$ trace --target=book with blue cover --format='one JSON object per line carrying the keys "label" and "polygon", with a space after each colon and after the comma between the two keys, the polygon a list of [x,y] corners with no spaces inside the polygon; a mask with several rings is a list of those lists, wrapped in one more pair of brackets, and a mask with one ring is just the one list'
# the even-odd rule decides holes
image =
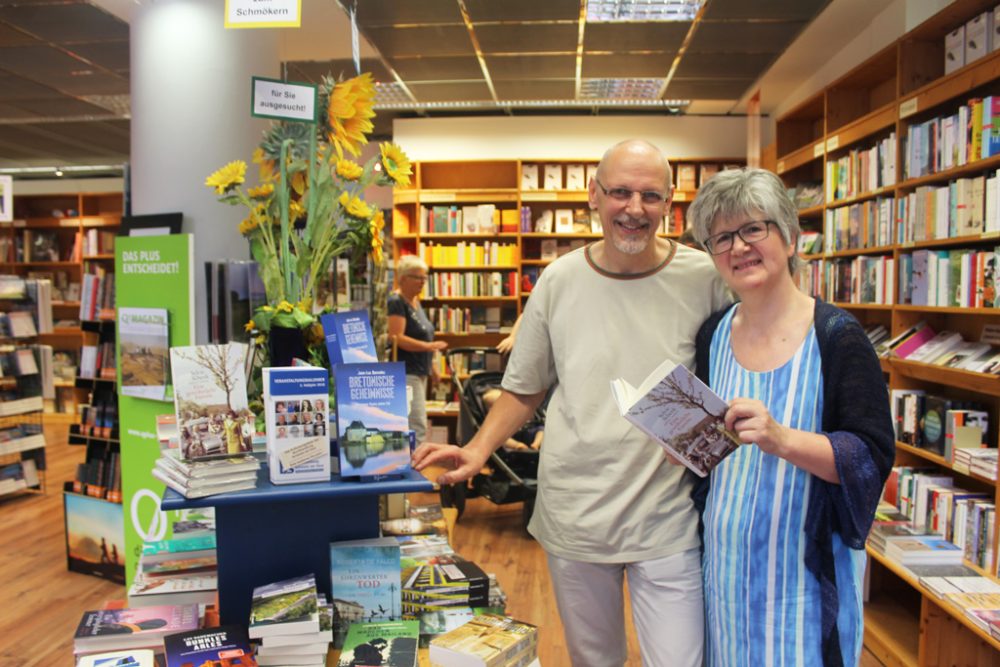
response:
{"label": "book with blue cover", "polygon": [[331,367],[343,363],[372,363],[379,362],[368,313],[364,311],[346,311],[321,315],[320,319],[323,330]]}
{"label": "book with blue cover", "polygon": [[333,640],[336,647],[342,646],[350,624],[360,622],[392,621],[401,619],[400,560],[400,546],[393,537],[383,537],[358,540],[331,542],[330,550],[331,595],[334,607]]}
{"label": "book with blue cover", "polygon": [[406,475],[410,469],[411,441],[412,435],[408,428],[405,364],[401,362],[366,364],[342,364],[335,367],[337,432],[341,477],[346,478],[359,478],[362,482]]}
{"label": "book with blue cover", "polygon": [[164,645],[167,667],[188,667],[194,665],[214,665],[221,664],[245,667],[254,667],[256,663],[246,627],[238,625],[227,625],[200,629],[188,632],[167,635],[164,639]]}
{"label": "book with blue cover", "polygon": [[327,481],[330,477],[330,459],[329,418],[327,406],[329,381],[328,372],[325,368],[306,366],[270,367],[263,369],[264,396],[269,474],[271,482],[275,484]]}

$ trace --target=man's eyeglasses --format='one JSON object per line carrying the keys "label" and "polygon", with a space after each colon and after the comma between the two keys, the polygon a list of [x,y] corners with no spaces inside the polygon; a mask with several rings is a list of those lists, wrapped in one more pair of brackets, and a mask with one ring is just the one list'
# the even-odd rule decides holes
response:
{"label": "man's eyeglasses", "polygon": [[417,280],[421,282],[426,282],[428,278],[428,275],[414,274],[408,274],[403,276],[403,278],[407,278]]}
{"label": "man's eyeglasses", "polygon": [[[595,177],[595,181],[605,195],[617,201],[624,202],[629,202],[637,191],[624,188],[606,188]],[[666,199],[666,195],[660,192],[648,190],[646,191],[638,191],[641,200],[644,205],[655,205],[663,203]]]}
{"label": "man's eyeglasses", "polygon": [[735,237],[738,236],[745,243],[749,245],[766,239],[769,234],[769,226],[778,224],[770,220],[751,221],[744,224],[734,231],[720,233],[706,239],[704,245],[710,254],[717,255],[727,252],[733,247]]}

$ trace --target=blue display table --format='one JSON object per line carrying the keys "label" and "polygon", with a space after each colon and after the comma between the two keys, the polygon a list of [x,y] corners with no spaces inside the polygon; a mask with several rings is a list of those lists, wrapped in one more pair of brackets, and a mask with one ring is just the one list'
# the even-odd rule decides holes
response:
{"label": "blue display table", "polygon": [[337,476],[327,482],[275,486],[270,483],[266,464],[262,464],[258,477],[257,488],[196,499],[187,499],[168,488],[160,504],[164,511],[214,506],[216,515],[220,623],[248,624],[253,587],[315,572],[319,589],[330,599],[330,577],[329,542],[378,536],[378,495],[430,491],[434,485],[412,470],[407,478],[371,483],[343,481]]}

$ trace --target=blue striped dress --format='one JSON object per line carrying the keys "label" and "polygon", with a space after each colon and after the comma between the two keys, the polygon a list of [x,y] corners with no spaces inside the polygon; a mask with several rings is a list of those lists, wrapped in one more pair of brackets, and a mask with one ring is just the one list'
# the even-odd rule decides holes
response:
{"label": "blue striped dress", "polygon": [[[711,665],[729,666],[795,665],[808,666],[821,665],[821,599],[818,579],[805,568],[806,537],[804,529],[812,475],[780,458],[752,446],[742,446],[711,472],[711,487],[705,511],[704,591],[706,604],[707,652]],[[757,373],[741,367],[732,353],[730,335],[732,318],[737,308],[732,308],[721,321],[711,342],[710,385],[726,400],[744,396],[762,401],[777,421],[793,428],[814,432],[820,430],[823,402],[823,387],[819,347],[812,327],[793,358],[777,369]],[[838,626],[844,665],[857,665],[860,655],[863,627],[861,588],[865,562],[864,552],[847,548],[836,533],[833,537],[839,601]]]}

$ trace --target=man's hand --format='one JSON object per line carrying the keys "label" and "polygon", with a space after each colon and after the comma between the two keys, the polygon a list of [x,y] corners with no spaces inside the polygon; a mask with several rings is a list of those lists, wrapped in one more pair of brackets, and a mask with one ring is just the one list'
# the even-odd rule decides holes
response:
{"label": "man's hand", "polygon": [[471,478],[481,470],[489,455],[471,447],[459,447],[454,445],[425,442],[415,449],[411,462],[414,469],[421,471],[434,466],[445,467],[447,471],[439,475],[435,481],[440,485],[447,485],[463,482]]}

